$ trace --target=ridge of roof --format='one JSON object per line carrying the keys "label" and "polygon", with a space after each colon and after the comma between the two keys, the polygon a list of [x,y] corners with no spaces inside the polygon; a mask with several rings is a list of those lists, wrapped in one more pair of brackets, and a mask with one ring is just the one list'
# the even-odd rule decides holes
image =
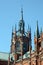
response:
{"label": "ridge of roof", "polygon": [[10,54],[7,52],[1,52],[0,50],[0,53]]}

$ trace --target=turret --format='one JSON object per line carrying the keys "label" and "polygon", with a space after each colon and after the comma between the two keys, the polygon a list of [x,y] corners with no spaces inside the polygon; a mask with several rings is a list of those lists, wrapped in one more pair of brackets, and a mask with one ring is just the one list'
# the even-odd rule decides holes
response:
{"label": "turret", "polygon": [[28,24],[27,36],[29,39],[30,32],[30,28]]}
{"label": "turret", "polygon": [[38,21],[37,22],[36,33],[34,37],[35,49],[37,52],[38,53],[39,53],[41,45],[41,42],[39,42],[40,40],[40,36],[39,32]]}
{"label": "turret", "polygon": [[40,37],[42,34],[42,27],[40,31]]}
{"label": "turret", "polygon": [[39,32],[38,22],[37,20],[36,32],[36,38],[39,38],[40,37]]}
{"label": "turret", "polygon": [[16,38],[16,24],[15,27],[15,31],[12,26],[12,34],[11,45],[11,53],[14,53],[15,52],[15,48]]}
{"label": "turret", "polygon": [[[27,36],[29,40],[29,50],[31,50],[32,50],[31,39],[31,26],[30,28],[28,24],[28,27]],[[31,49],[30,49],[30,48],[31,48]]]}

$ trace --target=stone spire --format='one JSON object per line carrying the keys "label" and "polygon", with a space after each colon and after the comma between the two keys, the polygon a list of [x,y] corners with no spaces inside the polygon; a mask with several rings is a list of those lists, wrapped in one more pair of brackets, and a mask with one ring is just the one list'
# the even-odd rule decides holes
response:
{"label": "stone spire", "polygon": [[40,34],[39,36],[39,32],[38,21],[37,22],[36,33],[36,37],[39,38]]}
{"label": "stone spire", "polygon": [[21,8],[21,20],[23,20],[23,8]]}
{"label": "stone spire", "polygon": [[12,37],[13,39],[14,31],[14,27],[12,25]]}
{"label": "stone spire", "polygon": [[29,23],[28,26],[28,30],[27,30],[29,33]]}
{"label": "stone spire", "polygon": [[21,20],[19,22],[19,32],[23,34],[24,34],[24,26],[25,26],[23,18],[23,8],[21,8]]}
{"label": "stone spire", "polygon": [[16,32],[16,23],[15,26],[14,32]]}
{"label": "stone spire", "polygon": [[42,33],[42,29],[41,27],[40,36]]}
{"label": "stone spire", "polygon": [[34,38],[35,36],[35,31],[34,33]]}

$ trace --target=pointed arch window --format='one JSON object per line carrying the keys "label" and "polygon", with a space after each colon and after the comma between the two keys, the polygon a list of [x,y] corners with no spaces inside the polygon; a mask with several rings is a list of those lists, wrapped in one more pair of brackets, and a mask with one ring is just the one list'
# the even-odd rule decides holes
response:
{"label": "pointed arch window", "polygon": [[22,51],[21,50],[20,42],[18,40],[16,43],[16,51],[18,52]]}

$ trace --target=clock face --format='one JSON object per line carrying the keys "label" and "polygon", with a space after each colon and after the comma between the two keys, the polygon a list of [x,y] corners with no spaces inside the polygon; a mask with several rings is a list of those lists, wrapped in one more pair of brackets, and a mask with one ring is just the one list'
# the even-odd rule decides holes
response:
{"label": "clock face", "polygon": [[16,42],[16,51],[19,52],[21,51],[20,42]]}

